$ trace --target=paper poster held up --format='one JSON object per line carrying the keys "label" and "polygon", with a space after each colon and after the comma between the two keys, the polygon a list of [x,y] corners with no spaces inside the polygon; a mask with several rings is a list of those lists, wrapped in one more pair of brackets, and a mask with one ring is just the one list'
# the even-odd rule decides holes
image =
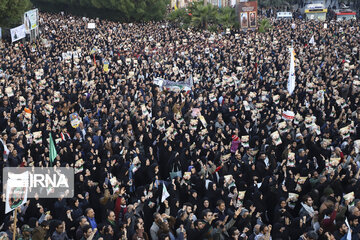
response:
{"label": "paper poster held up", "polygon": [[90,29],[95,29],[96,28],[96,24],[94,23],[88,23],[87,28]]}
{"label": "paper poster held up", "polygon": [[6,214],[14,210],[18,207],[25,204],[27,200],[28,192],[28,188],[24,185],[23,185],[27,180],[28,182],[28,173],[27,171],[21,174],[13,174],[9,173],[7,182],[5,202],[5,214]]}
{"label": "paper poster held up", "polygon": [[75,113],[70,114],[70,119],[71,125],[73,128],[77,128],[79,126],[81,122],[81,118],[79,117],[78,113],[75,112]]}

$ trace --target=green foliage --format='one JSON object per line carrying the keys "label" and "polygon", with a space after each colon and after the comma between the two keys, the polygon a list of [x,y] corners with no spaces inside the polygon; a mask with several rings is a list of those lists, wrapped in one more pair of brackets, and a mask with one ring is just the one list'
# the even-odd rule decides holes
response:
{"label": "green foliage", "polygon": [[163,19],[165,14],[168,2],[167,0],[143,0],[141,1],[137,1],[137,5],[136,3],[135,6],[136,10],[140,10],[142,13],[142,15],[138,15],[136,14],[131,17],[133,17],[135,21],[145,21],[156,20],[158,21]]}
{"label": "green foliage", "polygon": [[218,26],[216,25],[209,25],[208,30],[211,32],[217,32],[218,30]]}
{"label": "green foliage", "polygon": [[5,27],[14,27],[21,24],[22,20],[23,13],[30,9],[32,5],[30,1],[31,0],[0,0],[0,26]]}
{"label": "green foliage", "polygon": [[208,25],[211,24],[216,24],[217,22],[217,8],[210,4],[209,4],[205,6],[203,5],[197,5],[195,9],[190,13],[192,13],[191,24],[194,28],[203,29],[207,29]]}
{"label": "green foliage", "polygon": [[188,11],[184,8],[182,8],[175,11],[172,11],[167,17],[167,19],[171,22],[172,22],[177,26],[179,26],[181,24],[189,25],[191,21],[191,16],[190,16]]}
{"label": "green foliage", "polygon": [[272,27],[268,19],[262,19],[260,22],[259,27],[259,31],[260,33],[264,33],[270,30]]}
{"label": "green foliage", "polygon": [[220,9],[217,15],[218,22],[225,28],[230,28],[235,26],[236,20],[236,16],[235,9],[230,7],[225,7]]}
{"label": "green foliage", "polygon": [[45,8],[43,10],[64,11],[79,15],[93,17],[108,18],[114,20],[126,21],[130,22],[137,21],[141,21],[162,20],[164,17],[166,12],[167,4],[169,4],[170,0],[95,0],[33,0],[40,9]]}
{"label": "green foliage", "polygon": [[193,12],[201,6],[205,6],[204,5],[202,1],[195,1],[195,2],[193,1],[192,3],[187,6],[187,7],[189,11],[189,12]]}
{"label": "green foliage", "polygon": [[210,4],[204,5],[202,1],[193,2],[193,3],[189,5],[187,9],[179,9],[170,13],[167,17],[167,19],[177,26],[186,27],[190,26],[196,29],[206,29],[214,32],[218,31],[220,26],[224,29],[238,26],[238,22],[237,24],[235,9],[230,7],[219,8]]}

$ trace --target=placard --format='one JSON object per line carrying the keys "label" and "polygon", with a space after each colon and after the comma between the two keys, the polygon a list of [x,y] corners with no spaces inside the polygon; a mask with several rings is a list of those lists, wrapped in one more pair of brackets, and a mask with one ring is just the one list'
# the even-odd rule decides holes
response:
{"label": "placard", "polygon": [[270,135],[276,146],[280,145],[281,143],[282,145],[282,141],[280,135],[278,131],[274,132]]}
{"label": "placard", "polygon": [[18,41],[19,40],[23,38],[25,38],[26,34],[25,29],[25,25],[23,25],[25,24],[21,25],[15,28],[10,29],[11,36],[12,42]]}
{"label": "placard", "polygon": [[94,23],[88,23],[87,28],[90,29],[95,29],[96,28],[96,24]]}
{"label": "placard", "polygon": [[38,25],[39,16],[38,9],[33,9],[24,13],[24,21],[25,29],[28,33],[31,29],[32,30],[39,26]]}
{"label": "placard", "polygon": [[248,28],[252,29],[256,28],[257,24],[257,1],[251,1],[249,2],[239,2],[237,5],[237,11],[240,24],[241,28],[244,29],[248,29]]}

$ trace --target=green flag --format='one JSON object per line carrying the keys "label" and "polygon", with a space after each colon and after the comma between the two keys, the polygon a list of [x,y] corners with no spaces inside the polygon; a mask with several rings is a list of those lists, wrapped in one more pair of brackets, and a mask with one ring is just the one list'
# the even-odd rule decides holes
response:
{"label": "green flag", "polygon": [[53,141],[51,133],[50,134],[50,141],[49,145],[50,143],[49,150],[50,164],[52,167],[55,157],[56,159],[57,154],[54,142]]}

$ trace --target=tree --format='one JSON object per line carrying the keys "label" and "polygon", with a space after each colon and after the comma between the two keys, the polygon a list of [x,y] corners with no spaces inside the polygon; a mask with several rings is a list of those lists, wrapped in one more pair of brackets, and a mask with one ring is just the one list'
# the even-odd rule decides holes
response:
{"label": "tree", "polygon": [[21,24],[24,13],[25,12],[31,8],[32,4],[29,0],[0,0],[0,26],[7,27],[14,27]]}
{"label": "tree", "polygon": [[32,0],[36,3],[44,5],[48,10],[64,11],[83,16],[104,18],[114,20],[131,22],[135,21],[139,21],[162,20],[165,16],[167,5],[170,0],[96,0]]}
{"label": "tree", "polygon": [[207,29],[208,25],[212,23],[216,23],[217,21],[217,8],[210,4],[205,6],[203,5],[196,5],[195,9],[191,12],[192,14],[191,25],[196,28]]}
{"label": "tree", "polygon": [[184,24],[189,25],[191,21],[191,14],[184,8],[182,8],[175,11],[172,11],[167,17],[167,19],[171,22],[175,24],[175,26],[179,26],[179,24]]}
{"label": "tree", "polygon": [[[146,2],[145,13],[145,17],[144,21],[154,20],[158,21],[163,19],[166,12],[168,1],[164,0],[147,0]],[[135,19],[139,21],[143,19]]]}
{"label": "tree", "polygon": [[259,28],[259,32],[264,33],[270,30],[272,27],[268,19],[263,19],[260,21]]}
{"label": "tree", "polygon": [[225,28],[227,28],[234,27],[236,23],[236,16],[235,9],[230,7],[224,7],[220,9],[217,15],[218,22]]}
{"label": "tree", "polygon": [[229,28],[234,27],[238,25],[235,9],[230,7],[219,8],[210,4],[204,6],[203,1],[197,1],[190,4],[187,9],[182,8],[172,12],[167,16],[167,19],[177,26],[181,25],[186,27],[190,25],[191,26],[197,29],[206,29],[215,32],[219,29],[219,25],[223,28]]}

